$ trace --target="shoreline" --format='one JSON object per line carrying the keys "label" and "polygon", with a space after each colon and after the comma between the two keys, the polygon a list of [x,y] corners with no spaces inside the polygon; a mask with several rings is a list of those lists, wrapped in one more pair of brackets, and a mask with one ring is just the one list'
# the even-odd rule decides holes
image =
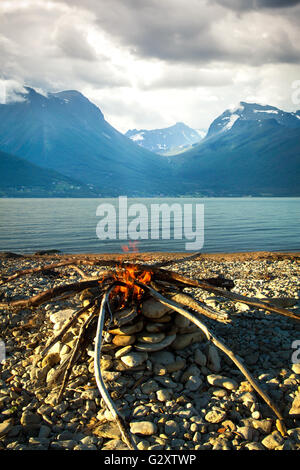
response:
{"label": "shoreline", "polygon": [[[180,259],[185,257],[189,258],[194,253],[180,252],[146,252],[104,253],[59,253],[51,252],[51,250],[45,250],[45,252],[39,252],[27,254],[16,253],[7,251],[0,251],[0,259],[20,259],[24,258],[29,259],[44,259],[46,260],[51,258],[62,259],[68,258],[79,259],[114,259],[147,260],[173,260],[177,258]],[[201,253],[194,259],[198,261],[204,260],[221,261],[236,261],[259,260],[282,260],[287,259],[300,261],[300,251],[279,252],[273,251],[251,251],[247,252],[228,252],[206,253]]]}

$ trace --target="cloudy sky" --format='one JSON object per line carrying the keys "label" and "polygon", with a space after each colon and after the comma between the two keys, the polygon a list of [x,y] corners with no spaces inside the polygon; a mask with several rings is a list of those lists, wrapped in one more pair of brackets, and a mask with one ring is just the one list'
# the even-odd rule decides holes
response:
{"label": "cloudy sky", "polygon": [[99,106],[109,122],[123,133],[130,128],[155,128],[169,126],[180,120],[195,128],[207,128],[212,120],[228,108],[236,106],[239,101],[259,102],[276,106],[288,111],[300,110],[300,105],[292,99],[295,86],[300,86],[300,0],[83,0],[0,0],[0,77],[8,92],[25,84],[47,92],[76,88]]}

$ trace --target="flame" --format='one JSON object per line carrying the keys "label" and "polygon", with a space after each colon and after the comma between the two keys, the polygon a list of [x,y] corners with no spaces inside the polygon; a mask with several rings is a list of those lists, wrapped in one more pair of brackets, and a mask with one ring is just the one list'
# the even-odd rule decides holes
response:
{"label": "flame", "polygon": [[149,284],[151,280],[152,276],[152,272],[149,270],[145,270],[141,272],[138,265],[130,265],[124,269],[118,268],[115,277],[115,279],[120,281],[127,285],[121,286],[116,286],[113,292],[116,294],[121,294],[122,300],[122,305],[123,307],[131,296],[134,301],[140,300],[144,291],[141,287],[138,286],[134,283],[137,281],[143,284]]}
{"label": "flame", "polygon": [[[141,267],[137,264],[131,264],[125,265],[121,262],[122,258],[119,258],[120,262],[113,277],[116,281],[120,281],[126,285],[115,286],[110,295],[110,299],[114,298],[116,295],[120,297],[119,304],[119,308],[125,307],[127,302],[129,299],[137,303],[141,298],[144,292],[143,288],[140,287],[135,284],[136,281],[143,284],[149,284],[152,278],[152,271],[148,269],[141,271]],[[132,242],[130,241],[128,246],[123,244],[122,248],[124,252],[138,252],[137,241]],[[105,278],[103,274],[103,279],[98,280],[100,284]]]}
{"label": "flame", "polygon": [[135,253],[139,251],[137,245],[138,245],[138,241],[136,240],[134,241],[129,241],[129,245],[122,245],[122,250],[125,252],[133,252]]}

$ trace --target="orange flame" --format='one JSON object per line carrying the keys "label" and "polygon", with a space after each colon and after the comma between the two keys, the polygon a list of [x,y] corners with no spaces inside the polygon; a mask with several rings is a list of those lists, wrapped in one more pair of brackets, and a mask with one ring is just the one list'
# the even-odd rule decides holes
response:
{"label": "orange flame", "polygon": [[[113,289],[110,295],[110,300],[117,294],[120,298],[119,304],[120,309],[124,307],[129,299],[132,299],[132,301],[139,301],[143,294],[144,290],[140,287],[135,284],[136,281],[145,284],[149,284],[151,280],[153,272],[150,269],[141,271],[141,268],[137,265],[128,264],[128,266],[122,264],[120,258],[120,265],[117,267],[116,272],[113,277],[116,281],[120,281],[126,285],[117,286]],[[123,244],[122,248],[124,252],[138,252],[137,241],[132,242],[130,241],[128,246]],[[99,279],[99,283],[103,282]]]}
{"label": "orange flame", "polygon": [[114,293],[121,294],[122,296],[122,306],[124,306],[131,295],[133,300],[140,300],[143,293],[143,289],[135,284],[136,280],[137,281],[143,284],[147,284],[150,283],[152,276],[152,272],[149,270],[145,270],[140,272],[138,265],[130,265],[123,270],[118,268],[115,278],[127,285],[122,286],[118,286],[114,289]]}

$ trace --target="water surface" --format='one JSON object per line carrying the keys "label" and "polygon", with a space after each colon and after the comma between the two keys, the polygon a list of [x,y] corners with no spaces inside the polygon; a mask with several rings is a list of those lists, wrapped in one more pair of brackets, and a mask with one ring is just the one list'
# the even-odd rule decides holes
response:
{"label": "water surface", "polygon": [[[0,203],[0,251],[12,251],[18,253],[32,253],[39,250],[56,249],[66,253],[118,253],[123,251],[122,246],[129,243],[123,240],[98,240],[96,233],[96,226],[100,219],[96,214],[97,206],[102,203],[116,203],[117,199],[35,199],[1,198]],[[202,252],[285,251],[300,251],[300,198],[203,198],[196,201],[204,204],[204,244]],[[138,244],[139,251],[148,252],[184,252],[186,240],[151,240],[150,235],[148,239],[140,240]],[[128,204],[139,202],[148,206],[152,203],[171,203],[180,201],[180,199],[165,198],[161,199],[139,198],[141,199],[128,199]],[[193,203],[195,199],[183,200]]]}

